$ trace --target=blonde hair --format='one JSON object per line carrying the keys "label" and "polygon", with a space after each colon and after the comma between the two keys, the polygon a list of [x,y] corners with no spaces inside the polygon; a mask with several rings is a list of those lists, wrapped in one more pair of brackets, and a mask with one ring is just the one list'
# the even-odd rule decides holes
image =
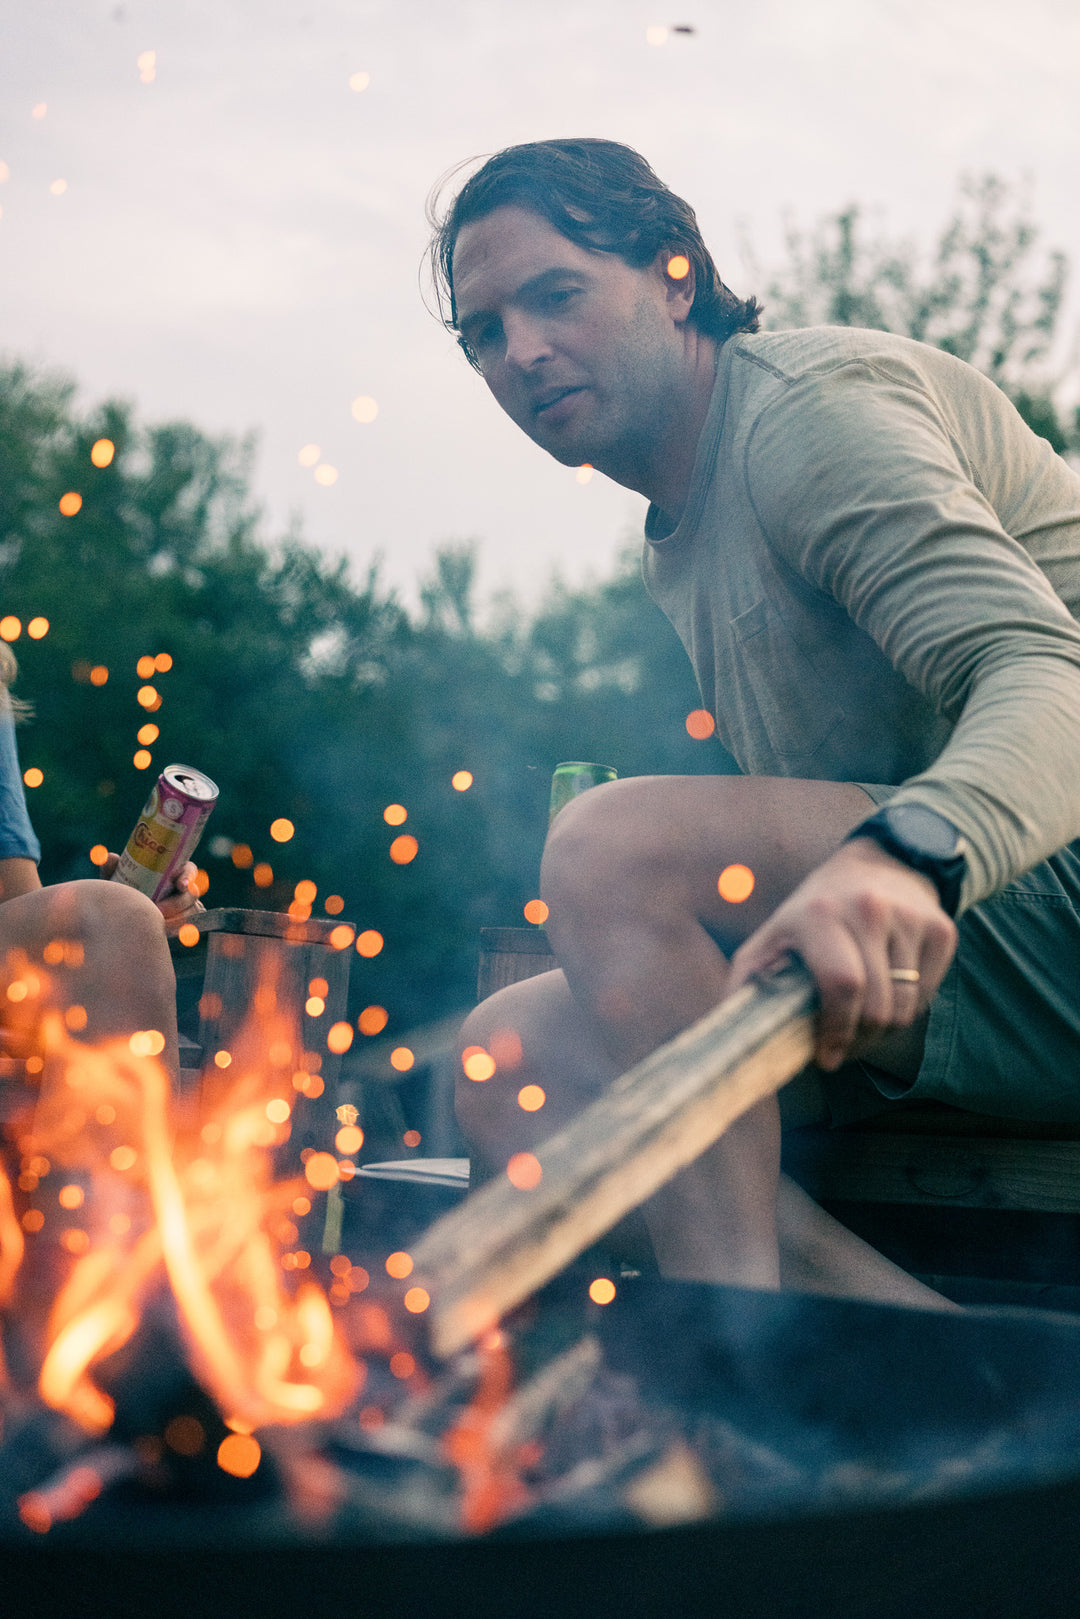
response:
{"label": "blonde hair", "polygon": [[8,643],[0,641],[0,715],[10,710],[17,722],[30,716],[31,708],[29,704],[12,696],[9,689],[17,676],[18,668],[17,660]]}

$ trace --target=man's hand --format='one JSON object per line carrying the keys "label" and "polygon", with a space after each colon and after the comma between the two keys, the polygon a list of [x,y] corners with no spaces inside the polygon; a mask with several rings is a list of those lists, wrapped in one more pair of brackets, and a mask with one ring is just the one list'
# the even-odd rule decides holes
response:
{"label": "man's hand", "polygon": [[[856,1048],[864,1049],[889,1029],[909,1026],[930,1003],[944,976],[956,947],[957,928],[942,909],[933,882],[894,859],[868,838],[851,840],[811,873],[733,956],[729,992],[793,952],[801,958],[817,982],[821,1000],[815,1059],[821,1068],[834,1071]],[[918,981],[898,981],[890,977],[890,969],[916,969]]]}
{"label": "man's hand", "polygon": [[[172,890],[155,903],[165,920],[168,933],[173,933],[191,916],[204,910],[199,898],[196,885],[197,869],[194,863],[189,861],[177,876]],[[116,869],[119,859],[118,854],[110,853],[100,870],[104,880],[111,878]]]}

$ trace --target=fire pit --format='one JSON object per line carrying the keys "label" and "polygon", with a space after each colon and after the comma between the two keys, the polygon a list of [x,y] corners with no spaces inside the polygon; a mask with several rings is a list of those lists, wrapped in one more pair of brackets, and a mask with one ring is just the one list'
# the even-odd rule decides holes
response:
{"label": "fire pit", "polygon": [[1022,1613],[1035,1592],[1040,1616],[1054,1613],[1080,1562],[1062,1525],[1080,1502],[1080,1320],[1026,1312],[945,1314],[665,1282],[596,1257],[570,1268],[475,1346],[440,1363],[427,1350],[427,1303],[402,1236],[392,1252],[369,1204],[376,1182],[356,1174],[362,1136],[353,1107],[335,1107],[269,959],[256,978],[250,1014],[190,1093],[172,1096],[149,1038],[92,1051],[46,1020],[41,1085],[10,1112],[0,1197],[4,1361],[0,1391],[0,1563],[6,1596],[35,1612],[294,1614],[316,1599],[380,1614],[775,1614]]}

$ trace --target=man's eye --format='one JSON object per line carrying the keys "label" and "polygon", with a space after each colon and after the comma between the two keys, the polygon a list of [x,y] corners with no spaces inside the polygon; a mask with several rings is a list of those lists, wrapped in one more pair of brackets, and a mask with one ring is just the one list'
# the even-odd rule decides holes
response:
{"label": "man's eye", "polygon": [[546,301],[550,307],[561,306],[576,296],[579,289],[556,289],[546,294]]}

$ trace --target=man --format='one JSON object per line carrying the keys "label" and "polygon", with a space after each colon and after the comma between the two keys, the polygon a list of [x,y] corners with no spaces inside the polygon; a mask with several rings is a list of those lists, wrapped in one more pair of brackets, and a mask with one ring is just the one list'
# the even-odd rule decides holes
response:
{"label": "man", "polygon": [[[591,791],[559,814],[546,848],[541,881],[559,970],[501,992],[472,1016],[464,1039],[491,1046],[512,1028],[523,1060],[484,1085],[462,1081],[459,1110],[479,1160],[492,1170],[754,974],[796,951],[820,987],[816,1082],[835,1119],[907,1093],[1019,1118],[1080,1119],[1080,916],[1080,652],[1080,481],[987,380],[951,356],[887,334],[833,329],[761,334],[756,302],[741,303],[720,281],[689,206],[666,189],[636,153],[608,141],[541,142],[496,154],[460,191],[432,244],[452,327],[498,403],[538,445],[568,467],[586,462],[650,498],[643,569],[648,588],[678,630],[741,778],[636,778]],[[927,1295],[781,1181],[777,1238],[779,1115],[772,1099],[757,1106],[644,1208],[660,1267],[669,1273],[769,1287],[785,1281],[914,1302]],[[733,862],[750,867],[756,883],[745,904],[724,901],[717,876]],[[546,1107],[529,1117],[513,1101],[526,1073],[547,1091]]]}
{"label": "man", "polygon": [[[156,907],[146,896],[123,885],[89,879],[42,887],[37,870],[41,850],[27,813],[14,730],[14,703],[7,690],[17,671],[11,648],[0,642],[0,993],[0,1052],[22,1054],[36,1045],[38,1017],[43,1006],[82,1007],[87,1017],[75,1037],[93,1043],[153,1027],[166,1038],[160,1061],[178,1078],[175,982],[165,929],[176,928],[199,903],[191,887],[196,868],[189,863],[173,891]],[[40,969],[48,942],[60,939],[68,946],[61,961],[46,966],[44,1000],[8,998],[7,990],[20,976],[22,962]],[[113,854],[102,871],[110,876],[118,858]]]}

